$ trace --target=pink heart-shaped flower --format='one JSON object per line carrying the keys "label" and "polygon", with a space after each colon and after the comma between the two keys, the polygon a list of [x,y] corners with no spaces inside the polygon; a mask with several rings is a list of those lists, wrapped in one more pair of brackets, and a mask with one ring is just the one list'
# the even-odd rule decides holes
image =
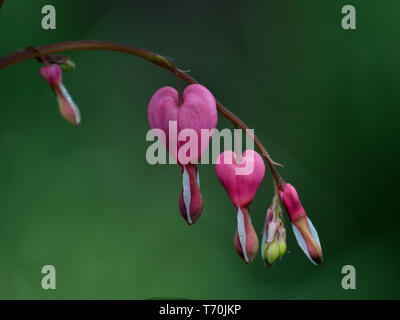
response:
{"label": "pink heart-shaped flower", "polygon": [[262,180],[265,174],[265,165],[263,160],[259,154],[252,150],[247,150],[243,152],[241,162],[233,151],[226,151],[220,154],[216,166],[216,173],[218,178],[226,190],[233,204],[237,207],[246,207],[251,203]]}
{"label": "pink heart-shaped flower", "polygon": [[[198,163],[208,144],[211,138],[201,139],[201,129],[212,130],[216,128],[217,122],[217,112],[215,98],[207,88],[199,84],[193,84],[186,87],[183,93],[183,102],[181,106],[178,106],[178,92],[172,87],[164,87],[160,89],[154,94],[149,103],[148,110],[148,118],[151,128],[156,129],[160,129],[165,133],[166,141],[163,141],[167,149],[175,158],[179,164],[183,163],[178,153],[180,148],[189,140],[192,144],[196,143],[197,153],[189,154],[192,149],[190,146],[188,157],[188,162],[193,164]],[[170,134],[170,126],[174,120],[176,123],[176,133],[171,132],[172,135],[178,135],[183,129],[192,129],[197,135],[196,140],[188,139],[181,141],[178,140],[176,146],[170,146],[169,138]]]}
{"label": "pink heart-shaped flower", "polygon": [[[197,164],[206,149],[217,124],[217,112],[215,98],[208,89],[199,84],[191,84],[184,90],[182,105],[179,106],[178,92],[173,87],[164,87],[160,89],[154,94],[149,103],[148,110],[148,119],[152,129],[158,129],[162,131],[163,135],[158,132],[153,132],[164,144],[169,152],[174,156],[178,163],[182,168],[182,189],[179,200],[179,207],[181,214],[190,226],[194,224],[200,216],[203,208],[203,202],[200,190],[200,182]],[[202,130],[206,130],[207,134],[202,136]]]}
{"label": "pink heart-shaped flower", "polygon": [[248,207],[252,201],[263,178],[265,173],[265,166],[264,162],[259,154],[252,150],[246,150],[241,156],[241,160],[233,151],[226,151],[220,154],[216,166],[216,173],[218,178],[226,190],[232,202],[237,209],[237,226],[234,238],[234,243],[235,249],[245,263],[251,263],[255,256],[259,246],[258,237],[252,225]]}

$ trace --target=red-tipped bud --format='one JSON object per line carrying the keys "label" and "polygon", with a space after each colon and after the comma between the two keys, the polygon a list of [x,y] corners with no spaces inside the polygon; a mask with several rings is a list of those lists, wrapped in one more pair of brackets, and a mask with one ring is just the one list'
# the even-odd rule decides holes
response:
{"label": "red-tipped bud", "polygon": [[201,214],[203,206],[203,202],[202,197],[200,191],[200,182],[199,177],[198,170],[196,165],[185,165],[187,166],[182,166],[183,178],[182,190],[180,195],[179,202],[180,213],[189,225],[193,224],[197,221]]}
{"label": "red-tipped bud", "polygon": [[78,108],[71,97],[67,90],[63,84],[62,79],[62,71],[59,65],[55,64],[45,65],[40,68],[40,73],[43,78],[47,81],[51,88],[54,92],[57,98],[60,112],[63,117],[69,122],[75,126],[79,125],[81,120],[80,113]]}
{"label": "red-tipped bud", "polygon": [[307,256],[314,264],[321,265],[322,263],[322,250],[317,232],[307,215],[301,203],[296,190],[291,184],[286,183],[285,185],[279,185],[279,191],[282,202],[285,207],[292,224],[293,228],[298,244]]}

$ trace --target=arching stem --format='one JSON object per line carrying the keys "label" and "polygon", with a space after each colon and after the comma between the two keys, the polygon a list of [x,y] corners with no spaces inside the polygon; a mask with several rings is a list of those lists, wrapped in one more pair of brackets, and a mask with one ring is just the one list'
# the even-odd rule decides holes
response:
{"label": "arching stem", "polygon": [[[0,70],[13,65],[35,58],[41,58],[41,55],[49,55],[54,53],[81,50],[105,50],[123,52],[137,56],[164,68],[174,73],[177,77],[178,92],[183,92],[181,91],[179,78],[191,84],[199,82],[182,70],[178,69],[170,59],[156,53],[140,48],[125,44],[105,41],[84,40],[78,41],[62,42],[36,47],[34,51],[30,48],[19,50],[6,56],[0,58]],[[245,123],[229,110],[220,102],[216,99],[217,108],[220,113],[238,127],[245,131],[250,137],[263,156],[266,160],[274,180],[277,185],[284,185],[285,183],[275,166],[279,165],[273,161],[264,146],[254,133],[245,129],[249,129]]]}

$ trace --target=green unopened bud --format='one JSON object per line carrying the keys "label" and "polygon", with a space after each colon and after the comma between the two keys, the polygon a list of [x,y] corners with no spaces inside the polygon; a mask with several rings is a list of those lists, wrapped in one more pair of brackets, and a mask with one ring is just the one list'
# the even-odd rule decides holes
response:
{"label": "green unopened bud", "polygon": [[280,258],[282,258],[286,252],[287,248],[286,243],[285,241],[281,241],[280,243],[279,241],[279,254]]}
{"label": "green unopened bud", "polygon": [[265,260],[268,265],[272,265],[280,256],[280,248],[279,243],[277,239],[273,239],[275,240],[271,243],[266,243],[265,247],[264,248],[264,254]]}
{"label": "green unopened bud", "polygon": [[[45,56],[47,62],[51,64],[55,64],[59,65],[63,72],[74,70],[76,66],[75,64],[68,56],[64,55],[49,55]],[[44,63],[44,62],[40,56],[37,60],[42,63]]]}
{"label": "green unopened bud", "polygon": [[281,225],[281,227],[279,229],[279,240],[278,238],[279,246],[279,257],[282,258],[286,252],[287,248],[286,241],[286,231],[283,225]]}
{"label": "green unopened bud", "polygon": [[61,63],[60,66],[62,70],[63,71],[65,72],[74,70],[76,67],[75,63],[73,61],[68,58],[65,62]]}
{"label": "green unopened bud", "polygon": [[282,210],[280,205],[278,196],[275,195],[273,199],[270,207],[268,208],[264,225],[263,232],[262,244],[264,250],[261,251],[261,254],[266,266],[270,267],[278,258],[282,258],[285,254],[287,249],[286,242],[286,231],[285,227],[283,223],[282,214]]}

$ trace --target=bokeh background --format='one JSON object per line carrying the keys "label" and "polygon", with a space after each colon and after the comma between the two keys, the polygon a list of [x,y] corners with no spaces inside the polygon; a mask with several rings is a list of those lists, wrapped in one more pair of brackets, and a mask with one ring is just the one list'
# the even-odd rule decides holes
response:
{"label": "bokeh background", "polygon": [[[0,299],[144,299],[154,297],[181,297],[194,299],[398,299],[400,281],[398,189],[400,89],[399,1],[350,1],[357,9],[357,30],[343,30],[341,9],[349,1],[212,1],[170,1],[42,0],[6,1],[0,15],[0,56],[27,46],[82,39],[112,40],[143,47],[173,58],[179,67],[192,70],[191,74],[210,89],[220,100],[255,130],[275,160],[286,165],[280,171],[285,179],[296,186],[308,213],[318,230],[324,253],[323,267],[314,267],[300,250],[288,225],[288,254],[269,271],[258,256],[252,265],[245,265],[233,250],[233,236],[236,224],[235,210],[217,179],[213,165],[200,166],[202,192],[205,203],[203,214],[195,226],[188,227],[178,212],[178,199],[181,186],[181,173],[177,165],[151,166],[146,162],[147,102],[160,86],[176,84],[172,74],[139,58],[114,52],[69,52],[78,69],[64,75],[64,81],[82,111],[82,127],[74,128],[60,117],[54,95],[40,76],[37,62],[29,61],[0,71]],[[270,175],[266,175],[251,208],[254,225],[260,232],[272,195]],[[41,288],[41,267],[47,264],[55,265],[57,273],[57,289],[46,291]],[[41,29],[41,7],[47,4],[55,5],[57,12],[57,30]],[[349,264],[356,267],[357,290],[342,290],[342,267]],[[219,117],[219,128],[230,127],[229,121]]]}

